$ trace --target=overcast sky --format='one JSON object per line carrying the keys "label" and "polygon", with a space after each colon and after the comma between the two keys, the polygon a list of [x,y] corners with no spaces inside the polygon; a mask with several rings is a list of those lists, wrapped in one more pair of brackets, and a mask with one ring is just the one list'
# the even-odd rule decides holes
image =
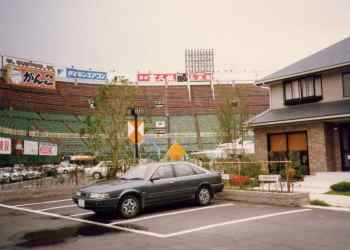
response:
{"label": "overcast sky", "polygon": [[135,75],[137,71],[144,70],[176,72],[184,70],[184,49],[189,48],[215,48],[216,69],[232,69],[237,72],[245,70],[251,71],[256,70],[259,77],[276,70],[347,37],[350,33],[350,0],[344,0],[254,0],[109,0],[0,0],[0,54],[37,59],[53,63],[58,66],[62,65],[109,70],[114,69],[123,74]]}

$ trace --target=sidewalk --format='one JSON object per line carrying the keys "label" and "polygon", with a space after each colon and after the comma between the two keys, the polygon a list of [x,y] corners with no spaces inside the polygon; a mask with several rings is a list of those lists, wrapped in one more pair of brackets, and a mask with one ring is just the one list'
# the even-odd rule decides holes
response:
{"label": "sidewalk", "polygon": [[310,196],[310,200],[318,199],[324,201],[328,203],[332,206],[350,208],[350,196],[336,195],[324,194],[330,190],[330,186],[341,181],[350,181],[350,173],[340,172],[325,172],[323,173],[318,173],[314,176],[306,176],[304,182],[297,183],[294,190],[298,192],[308,192]]}

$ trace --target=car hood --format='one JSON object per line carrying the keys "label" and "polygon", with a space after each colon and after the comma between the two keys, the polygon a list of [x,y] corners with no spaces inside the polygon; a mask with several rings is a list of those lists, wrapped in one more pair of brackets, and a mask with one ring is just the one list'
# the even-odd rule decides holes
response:
{"label": "car hood", "polygon": [[92,193],[90,192],[99,193],[104,193],[120,191],[124,189],[133,188],[139,187],[145,183],[145,180],[124,180],[118,179],[120,180],[106,181],[100,182],[83,188],[79,191],[83,192]]}

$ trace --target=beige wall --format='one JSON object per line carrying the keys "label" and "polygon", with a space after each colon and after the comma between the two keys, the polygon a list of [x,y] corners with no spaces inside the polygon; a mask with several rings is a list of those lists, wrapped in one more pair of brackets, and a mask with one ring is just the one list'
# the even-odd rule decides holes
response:
{"label": "beige wall", "polygon": [[336,101],[344,98],[343,95],[343,91],[342,72],[340,71],[332,71],[330,72],[326,72],[321,75],[322,77],[323,97],[322,103],[323,102]]}
{"label": "beige wall", "polygon": [[282,82],[277,82],[279,83],[274,83],[270,85],[270,92],[271,96],[270,101],[271,109],[277,109],[285,107],[284,104],[284,99],[283,86]]}
{"label": "beige wall", "polygon": [[[325,72],[321,74],[322,79],[323,95],[323,100],[320,102],[328,102],[340,100],[345,99],[350,99],[350,98],[343,98],[343,93],[342,72],[338,70],[332,71]],[[280,82],[272,83],[270,86],[271,92],[271,109],[278,109],[288,107],[284,105],[284,100],[283,85],[281,81]]]}

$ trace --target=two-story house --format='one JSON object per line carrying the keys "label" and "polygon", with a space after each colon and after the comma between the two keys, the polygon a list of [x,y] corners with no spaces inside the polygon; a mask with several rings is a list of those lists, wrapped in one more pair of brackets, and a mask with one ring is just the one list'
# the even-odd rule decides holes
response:
{"label": "two-story house", "polygon": [[252,119],[250,123],[254,130],[256,141],[256,158],[263,161],[272,160],[281,160],[292,158],[304,166],[306,175],[326,171],[350,171],[350,37],[341,41],[284,68],[258,81],[259,85],[267,86],[270,90],[270,109]]}

